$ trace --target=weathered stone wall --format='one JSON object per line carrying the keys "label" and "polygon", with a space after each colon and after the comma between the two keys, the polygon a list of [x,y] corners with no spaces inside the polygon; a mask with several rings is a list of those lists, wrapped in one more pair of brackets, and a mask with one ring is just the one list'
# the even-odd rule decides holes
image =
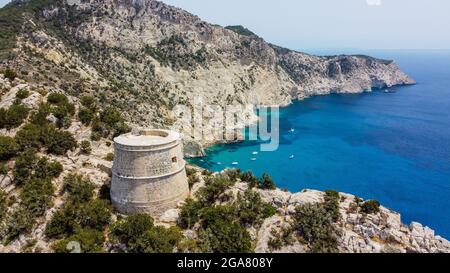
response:
{"label": "weathered stone wall", "polygon": [[169,143],[144,147],[134,146],[128,146],[121,144],[115,143],[115,156],[112,175],[111,196],[112,201],[119,212],[126,214],[137,212],[149,213],[153,216],[160,216],[164,211],[176,207],[179,202],[187,198],[189,191],[185,168],[185,162],[183,158],[182,144],[179,139]]}

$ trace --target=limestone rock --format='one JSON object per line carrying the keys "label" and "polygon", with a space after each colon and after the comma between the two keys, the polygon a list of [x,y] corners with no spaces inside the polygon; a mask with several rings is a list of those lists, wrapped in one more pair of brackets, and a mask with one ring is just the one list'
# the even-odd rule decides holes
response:
{"label": "limestone rock", "polygon": [[170,209],[163,213],[162,215],[159,219],[160,222],[172,224],[176,224],[177,220],[178,220],[179,214],[181,210],[179,209]]}

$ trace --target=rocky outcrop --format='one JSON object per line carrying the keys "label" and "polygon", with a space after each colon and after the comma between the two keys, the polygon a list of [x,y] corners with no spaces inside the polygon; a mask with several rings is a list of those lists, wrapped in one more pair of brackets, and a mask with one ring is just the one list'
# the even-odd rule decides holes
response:
{"label": "rocky outcrop", "polygon": [[[450,253],[450,242],[435,234],[433,230],[418,223],[414,222],[408,226],[402,223],[400,214],[397,213],[384,207],[380,207],[380,212],[373,214],[366,214],[356,211],[352,207],[356,197],[350,194],[340,193],[341,199],[339,203],[339,209],[341,216],[341,221],[337,224],[342,233],[339,239],[339,251],[350,253],[368,253],[397,252],[404,253],[408,252],[429,253]],[[268,244],[269,240],[273,237],[272,230],[280,230],[282,227],[289,226],[291,222],[291,216],[293,212],[292,207],[303,204],[323,202],[324,192],[312,190],[307,190],[297,193],[284,192],[277,189],[273,191],[259,191],[263,200],[272,203],[278,210],[278,214],[265,220],[258,233],[259,234],[255,251],[262,253],[267,252],[306,252],[307,248],[296,242],[290,245],[283,246],[281,249],[273,251]]]}

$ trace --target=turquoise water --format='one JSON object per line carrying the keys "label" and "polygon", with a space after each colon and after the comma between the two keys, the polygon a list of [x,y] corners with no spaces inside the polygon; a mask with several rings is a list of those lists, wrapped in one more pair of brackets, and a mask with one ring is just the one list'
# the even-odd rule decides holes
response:
{"label": "turquoise water", "polygon": [[[249,141],[228,145],[218,145],[208,149],[206,158],[191,161],[196,164],[214,171],[219,171],[228,167],[237,167],[243,170],[251,170],[258,175],[267,172],[274,178],[278,187],[298,191],[306,188],[322,190],[331,189],[354,194],[366,199],[377,199],[384,205],[401,213],[404,222],[418,221],[436,230],[438,234],[450,239],[450,56],[450,52],[370,52],[370,54],[380,57],[395,59],[402,69],[414,78],[419,84],[412,86],[391,88],[389,94],[383,91],[354,95],[341,95],[335,94],[310,98],[283,109],[280,114],[280,124],[281,144],[276,152],[260,152],[257,156],[252,155],[252,151],[259,151],[259,141]],[[232,166],[231,162],[239,162],[239,166]],[[295,159],[289,159],[290,155],[295,155]],[[257,157],[256,161],[252,161],[251,157]],[[289,132],[292,127],[296,132]]]}

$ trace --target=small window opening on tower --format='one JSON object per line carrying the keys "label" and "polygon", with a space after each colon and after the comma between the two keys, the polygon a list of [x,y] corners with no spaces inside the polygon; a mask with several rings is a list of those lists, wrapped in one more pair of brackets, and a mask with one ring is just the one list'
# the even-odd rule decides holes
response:
{"label": "small window opening on tower", "polygon": [[177,157],[175,156],[176,157],[172,157],[172,163],[176,163],[177,161]]}

